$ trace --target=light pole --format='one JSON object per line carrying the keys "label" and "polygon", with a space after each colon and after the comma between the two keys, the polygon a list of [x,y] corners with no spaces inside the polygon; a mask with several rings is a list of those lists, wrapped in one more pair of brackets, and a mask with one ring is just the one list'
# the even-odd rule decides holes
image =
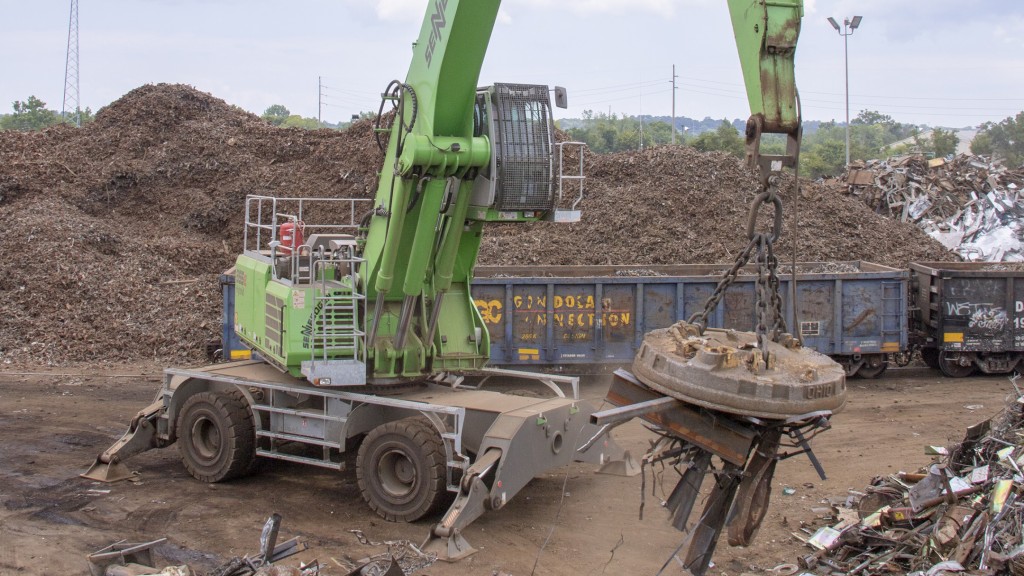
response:
{"label": "light pole", "polygon": [[843,37],[844,43],[845,92],[846,108],[846,166],[848,167],[850,163],[850,128],[849,105],[849,78],[848,55],[848,38],[860,25],[862,20],[862,16],[855,16],[851,18],[844,18],[842,29],[833,16],[827,19],[833,28]]}

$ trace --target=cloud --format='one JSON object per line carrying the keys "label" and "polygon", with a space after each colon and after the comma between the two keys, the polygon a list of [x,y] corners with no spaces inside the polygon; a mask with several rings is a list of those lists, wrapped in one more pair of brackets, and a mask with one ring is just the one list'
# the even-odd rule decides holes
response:
{"label": "cloud", "polygon": [[834,16],[840,21],[843,16],[862,15],[866,25],[881,30],[889,40],[901,43],[912,43],[923,37],[944,35],[952,39],[963,40],[962,36],[967,26],[994,27],[1009,23],[1024,16],[1024,4],[1017,0],[930,0],[924,9],[921,2],[896,2],[890,0],[818,0],[826,14]]}
{"label": "cloud", "polygon": [[1009,45],[1020,46],[1024,46],[1024,18],[1017,16],[1008,19],[995,27],[993,33],[996,38]]}
{"label": "cloud", "polygon": [[[567,10],[578,14],[640,12],[648,12],[667,17],[673,16],[677,5],[683,3],[695,3],[694,1],[680,2],[676,0],[523,0],[519,1],[510,0],[509,5],[513,6],[520,3],[543,8],[558,8]],[[704,3],[703,0],[697,0],[696,3]]]}
{"label": "cloud", "polygon": [[376,0],[376,13],[379,19],[386,21],[417,21],[422,19],[427,4],[427,0]]}
{"label": "cloud", "polygon": [[[499,13],[499,22],[506,24],[512,21],[512,12],[520,8],[538,8],[548,10],[559,10],[581,15],[598,14],[624,14],[645,13],[665,17],[673,17],[679,7],[690,5],[703,5],[719,3],[723,0],[505,0]],[[430,0],[374,0],[373,5],[377,17],[384,21],[408,21],[421,19]],[[805,0],[813,6],[815,0]]]}

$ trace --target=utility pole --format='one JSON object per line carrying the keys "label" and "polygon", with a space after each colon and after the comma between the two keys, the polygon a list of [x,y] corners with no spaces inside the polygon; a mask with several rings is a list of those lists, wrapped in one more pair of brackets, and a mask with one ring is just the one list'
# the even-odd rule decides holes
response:
{"label": "utility pole", "polygon": [[676,133],[677,129],[676,124],[676,90],[677,92],[676,79],[678,78],[675,65],[673,63],[672,70],[672,77],[671,81],[672,87],[672,121],[671,142],[674,146],[676,143]]}
{"label": "utility pole", "polygon": [[64,121],[68,121],[68,115],[70,110],[75,125],[81,127],[81,115],[79,85],[79,45],[78,0],[71,0],[68,37],[66,59],[65,82],[61,117]]}
{"label": "utility pole", "polygon": [[318,122],[322,125],[322,110],[323,92],[322,77],[318,75]]}
{"label": "utility pole", "polygon": [[862,21],[862,16],[855,16],[851,18],[844,18],[842,29],[833,17],[826,18],[830,24],[844,39],[844,55],[846,111],[846,166],[849,167],[850,163],[850,129],[849,106],[849,77],[848,54],[848,38],[860,25]]}
{"label": "utility pole", "polygon": [[642,93],[640,98],[640,102],[639,125],[639,150],[642,151],[644,143],[643,121],[642,102]]}

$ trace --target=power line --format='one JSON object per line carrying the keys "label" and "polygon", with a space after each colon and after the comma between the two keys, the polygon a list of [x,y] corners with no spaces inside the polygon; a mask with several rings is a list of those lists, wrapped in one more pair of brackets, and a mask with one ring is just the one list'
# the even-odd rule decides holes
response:
{"label": "power line", "polygon": [[[681,75],[679,85],[692,88],[692,92],[713,95],[726,95],[733,93],[745,96],[745,88],[740,84]],[[989,97],[953,97],[931,96],[911,96],[855,93],[851,92],[850,97],[903,100],[948,101],[993,101],[1021,102],[1024,106],[1024,98],[1018,97],[1001,98]],[[624,84],[614,84],[609,86],[590,88],[574,89],[573,93],[580,94],[621,91],[656,85],[658,81]],[[800,90],[803,95],[815,94],[829,96],[844,96],[839,92],[826,92],[811,90]],[[689,83],[698,82],[708,84],[716,84],[727,88],[719,88]],[[1000,109],[980,109],[976,107],[971,107],[967,109],[955,109],[959,110],[1002,110]],[[696,90],[696,88],[703,90],[722,90],[722,92],[709,92]],[[882,106],[873,102],[865,103],[871,106]],[[861,100],[861,106],[866,104]]]}
{"label": "power line", "polygon": [[326,90],[344,93],[355,96],[371,98],[379,98],[379,93],[370,91],[347,89],[349,88],[341,88],[324,84],[322,87]]}
{"label": "power line", "polygon": [[[580,103],[576,103],[575,106],[582,106],[629,100],[637,99],[641,96],[638,93],[630,95],[612,98],[608,98],[592,100],[585,100]],[[656,91],[644,92],[642,96],[648,96],[660,94],[665,94],[671,92],[671,88],[664,88],[666,89]]]}
{"label": "power line", "polygon": [[577,89],[573,89],[573,94],[580,94],[610,92],[618,92],[659,85],[664,80],[652,80],[648,81],[612,85],[600,87]]}

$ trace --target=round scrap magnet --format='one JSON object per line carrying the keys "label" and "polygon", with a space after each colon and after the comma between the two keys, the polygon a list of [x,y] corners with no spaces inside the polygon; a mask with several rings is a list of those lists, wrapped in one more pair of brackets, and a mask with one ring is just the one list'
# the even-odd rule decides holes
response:
{"label": "round scrap magnet", "polygon": [[797,340],[787,335],[778,343],[769,341],[767,362],[758,346],[755,333],[711,328],[706,329],[702,336],[697,326],[684,322],[679,322],[669,328],[656,330],[647,334],[634,360],[633,371],[636,377],[654,390],[689,403],[729,413],[767,419],[779,420],[823,410],[836,411],[842,408],[846,397],[845,374],[841,366],[827,356],[799,345]]}

